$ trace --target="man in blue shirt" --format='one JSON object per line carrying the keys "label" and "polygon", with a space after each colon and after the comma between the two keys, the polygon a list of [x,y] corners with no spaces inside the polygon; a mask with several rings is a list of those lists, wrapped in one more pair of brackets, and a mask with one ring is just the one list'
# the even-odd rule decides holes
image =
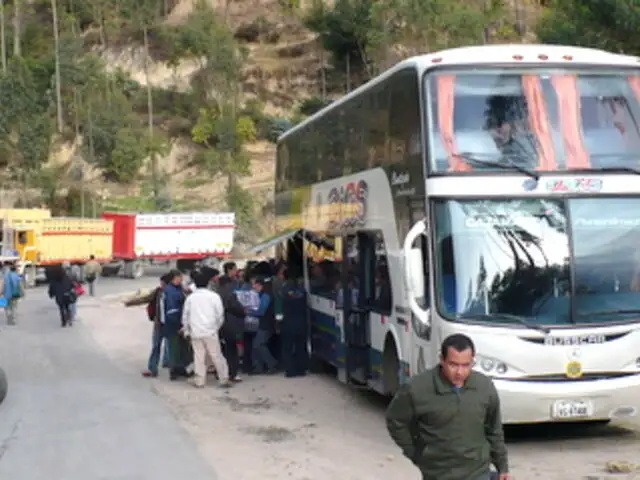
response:
{"label": "man in blue shirt", "polygon": [[3,296],[6,301],[5,311],[8,325],[16,325],[17,305],[19,300],[23,294],[22,280],[14,263],[7,263],[3,279]]}
{"label": "man in blue shirt", "polygon": [[186,360],[188,347],[187,341],[181,336],[182,322],[182,315],[184,303],[186,297],[182,283],[183,279],[182,273],[178,270],[172,270],[169,274],[169,282],[162,294],[164,313],[164,321],[162,327],[162,335],[169,343],[169,356],[170,380],[176,380],[180,377],[188,376],[186,372],[186,368],[188,361]]}
{"label": "man in blue shirt", "polygon": [[269,341],[275,332],[275,322],[274,303],[272,299],[272,292],[267,291],[271,285],[262,277],[258,277],[252,280],[252,287],[260,295],[260,306],[256,309],[247,309],[247,315],[259,318],[259,324],[257,332],[253,342],[252,356],[253,366],[253,373],[274,373],[277,369],[277,362],[269,350]]}

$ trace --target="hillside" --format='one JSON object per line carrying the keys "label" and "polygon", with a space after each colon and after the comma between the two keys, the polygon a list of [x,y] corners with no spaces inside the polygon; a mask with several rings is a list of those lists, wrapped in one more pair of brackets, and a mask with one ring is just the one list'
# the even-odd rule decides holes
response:
{"label": "hillside", "polygon": [[137,210],[233,209],[238,212],[244,232],[253,236],[269,229],[276,136],[330,100],[343,94],[403,57],[427,51],[482,42],[519,42],[535,40],[534,29],[540,16],[542,0],[462,1],[433,0],[428,6],[407,0],[333,0],[87,0],[83,2],[47,0],[17,0],[6,7],[2,67],[0,91],[5,108],[0,120],[0,140],[6,185],[0,196],[2,206],[47,204],[60,214],[93,215],[104,209]]}

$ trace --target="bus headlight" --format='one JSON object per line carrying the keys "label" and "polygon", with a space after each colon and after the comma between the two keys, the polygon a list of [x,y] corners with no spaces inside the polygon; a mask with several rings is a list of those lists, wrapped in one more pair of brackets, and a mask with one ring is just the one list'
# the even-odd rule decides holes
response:
{"label": "bus headlight", "polygon": [[505,363],[493,358],[480,355],[476,355],[475,362],[475,368],[485,374],[490,375],[503,375],[507,373],[509,369]]}
{"label": "bus headlight", "polygon": [[431,336],[431,325],[426,325],[420,321],[413,313],[411,317],[412,326],[415,334],[419,337],[423,339],[430,340]]}

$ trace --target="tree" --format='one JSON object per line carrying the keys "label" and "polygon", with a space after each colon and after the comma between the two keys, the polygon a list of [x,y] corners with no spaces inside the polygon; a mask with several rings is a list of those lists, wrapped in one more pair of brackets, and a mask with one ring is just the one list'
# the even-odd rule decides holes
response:
{"label": "tree", "polygon": [[[228,208],[236,211],[240,208],[247,210],[246,205],[250,198],[238,184],[237,177],[250,173],[250,159],[245,149],[246,143],[255,139],[257,129],[251,118],[239,114],[240,108],[240,99],[241,67],[244,59],[231,31],[226,24],[204,0],[196,4],[193,12],[177,36],[176,43],[179,55],[201,59],[202,69],[193,82],[194,89],[199,93],[204,105],[200,110],[198,120],[192,131],[192,139],[204,148],[199,157],[199,164],[210,174],[220,174],[225,176],[227,181],[226,195]],[[240,217],[239,223],[243,229],[250,223],[248,218]]]}
{"label": "tree", "polygon": [[345,70],[352,65],[358,66],[367,65],[367,50],[370,32],[373,28],[372,12],[375,4],[374,0],[337,0],[332,6],[327,6],[323,1],[316,1],[304,19],[305,25],[310,29],[318,34],[325,49],[332,53],[334,64]]}
{"label": "tree", "polygon": [[[158,22],[164,7],[164,2],[161,0],[126,0],[124,7],[122,7],[122,11],[133,25],[141,29],[142,31],[144,51],[144,62],[143,67],[145,78],[147,97],[147,121],[148,143],[149,146],[157,144],[154,138],[154,116],[152,87],[149,74],[149,69],[151,58],[150,53],[149,32]],[[157,152],[154,148],[148,151],[151,164],[151,173],[154,198],[157,204],[162,194],[162,175],[159,168]]]}
{"label": "tree", "polygon": [[7,55],[6,44],[5,21],[5,5],[4,0],[0,0],[0,52],[2,69],[2,73],[5,74],[7,73]]}
{"label": "tree", "polygon": [[53,31],[55,55],[55,78],[56,100],[57,124],[58,133],[61,134],[63,131],[64,124],[62,108],[61,77],[60,73],[59,38],[59,28],[57,10],[57,0],[51,0]]}
{"label": "tree", "polygon": [[492,42],[494,33],[499,32],[506,16],[505,0],[468,0],[464,2],[454,2],[447,0],[389,0],[384,2],[376,2],[372,9],[372,27],[368,32],[368,52],[378,65],[385,68],[396,62],[398,57],[433,52],[438,50],[480,43]]}
{"label": "tree", "polygon": [[640,55],[640,38],[637,33],[640,29],[640,5],[637,0],[551,0],[537,26],[537,33],[540,40],[545,43],[575,45],[604,49],[610,51],[635,55]]}

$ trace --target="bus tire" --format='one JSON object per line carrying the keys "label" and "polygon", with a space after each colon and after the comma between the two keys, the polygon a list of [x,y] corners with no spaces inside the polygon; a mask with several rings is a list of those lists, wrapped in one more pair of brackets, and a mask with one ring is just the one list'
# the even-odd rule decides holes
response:
{"label": "bus tire", "polygon": [[6,374],[4,370],[0,368],[0,404],[3,402],[7,395],[8,391],[8,383]]}
{"label": "bus tire", "polygon": [[220,270],[221,270],[221,263],[219,259],[213,256],[203,258],[200,262],[200,266],[203,267],[214,268]]}
{"label": "bus tire", "polygon": [[392,336],[388,335],[385,344],[383,355],[383,387],[385,396],[393,396],[397,392],[400,383],[399,376],[399,372],[400,364],[395,343]]}

